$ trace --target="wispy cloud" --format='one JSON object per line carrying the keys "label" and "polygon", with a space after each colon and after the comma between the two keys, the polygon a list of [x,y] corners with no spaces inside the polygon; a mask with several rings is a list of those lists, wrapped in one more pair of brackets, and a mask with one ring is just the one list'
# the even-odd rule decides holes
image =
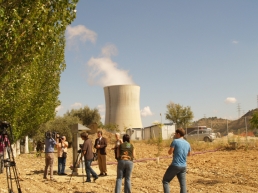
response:
{"label": "wispy cloud", "polygon": [[236,40],[234,40],[233,39],[232,44],[238,44],[240,42]]}
{"label": "wispy cloud", "polygon": [[64,109],[64,107],[60,105],[59,106],[55,108],[55,110],[57,113],[63,109]]}
{"label": "wispy cloud", "polygon": [[91,41],[89,42],[95,43],[97,38],[97,33],[89,29],[82,25],[78,25],[73,27],[71,26],[67,26],[66,31],[66,37],[68,46],[74,45],[75,43],[79,41],[82,42]]}
{"label": "wispy cloud", "polygon": [[141,111],[141,116],[145,117],[148,116],[152,116],[153,114],[151,111],[149,106],[144,107]]}
{"label": "wispy cloud", "polygon": [[237,101],[237,99],[233,97],[228,97],[225,99],[225,103],[236,103]]}
{"label": "wispy cloud", "polygon": [[78,102],[75,103],[70,106],[72,109],[77,109],[82,107],[82,104]]}
{"label": "wispy cloud", "polygon": [[126,70],[118,69],[118,64],[112,61],[111,56],[115,55],[117,54],[117,50],[115,45],[109,44],[108,45],[102,48],[102,52],[100,57],[96,58],[92,57],[88,62],[87,64],[89,68],[89,76],[88,80],[90,84],[94,85],[94,84],[102,86],[118,85],[133,84],[134,84],[132,78]]}

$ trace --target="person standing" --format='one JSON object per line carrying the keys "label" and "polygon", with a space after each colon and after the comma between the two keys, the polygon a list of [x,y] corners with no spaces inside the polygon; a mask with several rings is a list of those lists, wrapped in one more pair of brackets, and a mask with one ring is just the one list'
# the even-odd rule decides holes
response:
{"label": "person standing", "polygon": [[98,175],[95,172],[91,167],[91,165],[93,158],[92,146],[92,142],[88,137],[88,133],[84,132],[82,134],[81,132],[81,137],[84,142],[82,148],[82,154],[84,157],[85,165],[86,177],[86,182],[91,182],[91,174],[93,177],[94,182],[98,179]]}
{"label": "person standing", "polygon": [[123,143],[119,146],[119,150],[117,155],[118,157],[117,172],[117,176],[115,189],[115,193],[119,193],[121,192],[121,188],[123,176],[125,178],[124,187],[124,192],[127,193],[131,193],[131,183],[130,178],[131,180],[131,175],[133,168],[133,160],[135,157],[135,151],[134,147],[130,142],[130,136],[127,134],[126,133],[123,137]]}
{"label": "person standing", "polygon": [[106,158],[106,151],[107,143],[107,139],[102,136],[102,131],[98,131],[97,134],[98,138],[95,141],[94,148],[98,149],[97,150],[98,156],[98,164],[100,172],[99,176],[107,176]]}
{"label": "person standing", "polygon": [[118,159],[117,153],[119,149],[119,147],[123,142],[121,138],[120,140],[120,134],[119,133],[115,133],[115,135],[116,141],[114,147],[110,150],[114,150],[115,158],[117,161]]}
{"label": "person standing", "polygon": [[173,153],[173,159],[171,164],[166,171],[164,175],[162,180],[164,193],[170,193],[170,189],[169,184],[172,179],[176,176],[178,178],[180,186],[180,193],[185,193],[187,192],[186,183],[186,169],[187,163],[186,165],[187,160],[187,156],[190,156],[191,152],[191,148],[189,143],[183,138],[185,134],[185,133],[184,129],[181,128],[177,129],[174,136],[174,140],[172,142],[168,151],[169,156]]}
{"label": "person standing", "polygon": [[0,135],[0,173],[3,173],[4,167],[4,160],[6,148],[10,147],[10,142],[7,135]]}
{"label": "person standing", "polygon": [[63,136],[59,139],[59,142],[55,145],[57,146],[58,162],[58,175],[68,175],[65,172],[66,160],[67,156],[67,152],[68,142],[67,143],[66,138],[67,137]]}
{"label": "person standing", "polygon": [[53,139],[52,134],[51,132],[50,132],[48,137],[46,137],[45,142],[45,164],[44,177],[42,178],[47,179],[48,169],[49,166],[50,168],[50,180],[52,181],[56,181],[53,177],[53,171],[54,155],[54,147],[56,144],[56,139]]}

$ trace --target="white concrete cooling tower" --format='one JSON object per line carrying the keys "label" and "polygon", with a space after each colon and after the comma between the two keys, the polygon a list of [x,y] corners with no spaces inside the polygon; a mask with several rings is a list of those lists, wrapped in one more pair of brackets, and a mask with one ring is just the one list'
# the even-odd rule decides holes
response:
{"label": "white concrete cooling tower", "polygon": [[105,100],[106,106],[105,125],[110,124],[114,124],[118,125],[118,130],[119,128],[120,132],[125,132],[125,128],[142,128],[142,124],[140,112],[140,105],[139,101],[140,97],[140,87],[135,85],[113,85],[115,86],[110,86],[104,87]]}

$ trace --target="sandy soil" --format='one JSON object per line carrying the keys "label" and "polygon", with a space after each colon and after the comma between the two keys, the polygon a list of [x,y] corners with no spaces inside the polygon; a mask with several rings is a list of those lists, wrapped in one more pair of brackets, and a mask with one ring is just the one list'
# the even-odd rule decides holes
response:
{"label": "sandy soil", "polygon": [[[258,150],[254,148],[250,148],[246,150],[242,149],[234,150],[223,150],[211,152],[195,152],[195,155],[189,157],[188,161],[187,184],[189,193],[202,192],[221,192],[225,193],[240,192],[246,193],[253,192],[258,192]],[[83,183],[85,172],[79,167],[79,176],[61,176],[55,175],[56,182],[52,182],[48,180],[43,180],[44,157],[36,157],[35,154],[23,154],[16,158],[17,168],[20,174],[20,185],[23,193],[49,192],[80,193],[105,193],[114,192],[116,177],[116,168],[115,161],[113,157],[113,152],[109,149],[113,146],[108,145],[108,176],[99,178],[95,183]],[[171,156],[167,156],[167,152],[168,148],[163,148],[158,165],[156,160],[157,146],[138,142],[133,145],[135,145],[137,152],[137,158],[135,161],[131,180],[133,193],[154,193],[163,192],[162,183],[161,181],[165,171],[171,162]],[[7,192],[6,172],[0,175],[0,192]],[[170,184],[171,188],[171,192],[179,192],[179,187],[178,180],[175,178]],[[69,167],[72,163],[71,149],[69,149],[66,172],[71,175]],[[96,163],[93,162],[95,172],[99,173]],[[55,159],[54,168],[55,172],[57,169],[57,159]],[[14,192],[18,192],[16,189],[16,183],[13,182]]]}

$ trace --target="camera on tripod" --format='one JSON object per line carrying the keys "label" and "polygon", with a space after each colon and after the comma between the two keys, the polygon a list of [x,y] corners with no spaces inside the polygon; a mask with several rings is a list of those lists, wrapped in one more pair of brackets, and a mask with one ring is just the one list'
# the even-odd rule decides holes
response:
{"label": "camera on tripod", "polygon": [[77,153],[81,153],[82,151],[83,144],[79,144],[80,149],[77,151]]}
{"label": "camera on tripod", "polygon": [[53,138],[54,139],[59,138],[60,141],[59,133],[54,131],[55,132],[48,131],[46,132],[45,133],[45,137],[48,139]]}

